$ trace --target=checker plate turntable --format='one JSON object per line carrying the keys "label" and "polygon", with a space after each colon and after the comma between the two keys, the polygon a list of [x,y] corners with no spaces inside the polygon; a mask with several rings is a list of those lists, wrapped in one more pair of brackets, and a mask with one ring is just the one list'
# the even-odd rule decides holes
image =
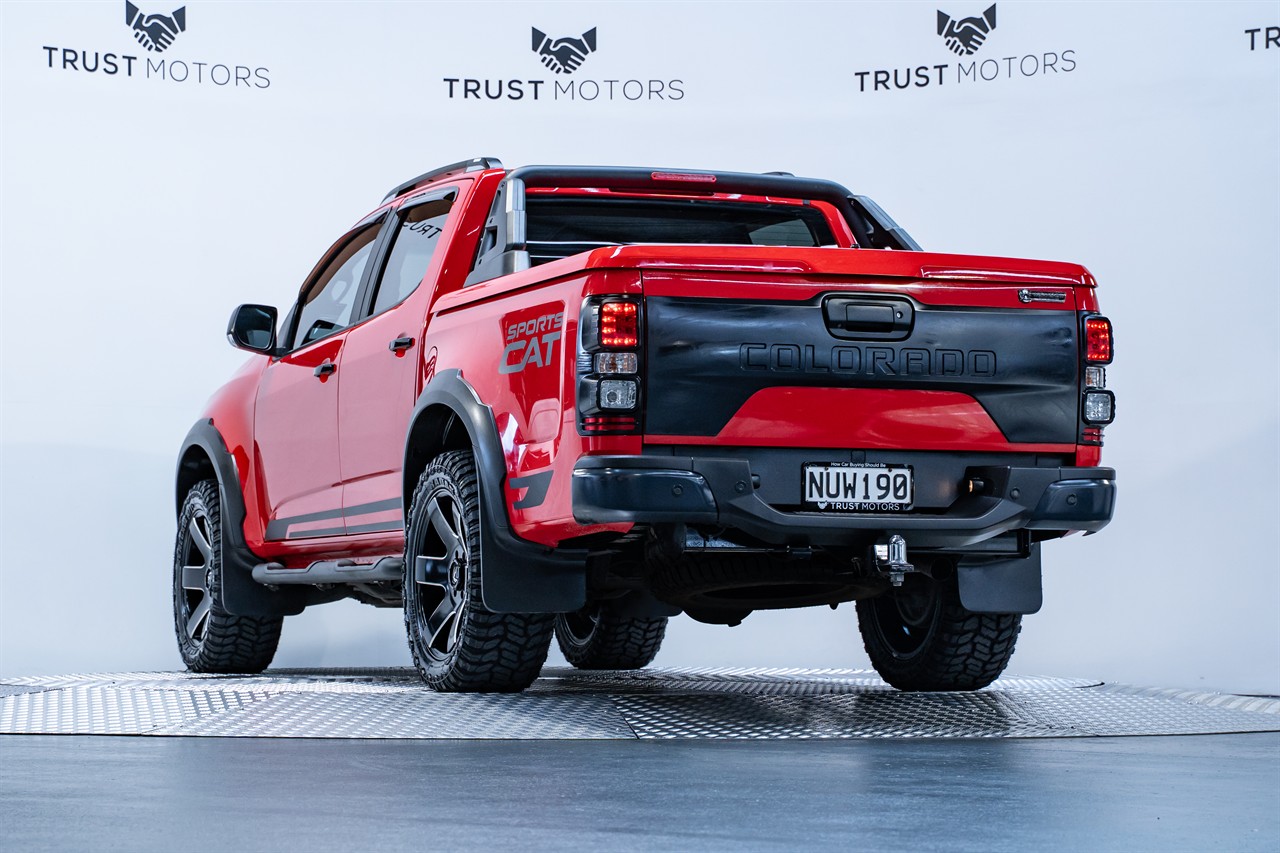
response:
{"label": "checker plate turntable", "polygon": [[167,672],[8,678],[0,682],[0,733],[313,738],[690,740],[694,739],[1023,738],[1193,734],[1280,731],[1280,699],[1141,688],[1070,679],[1010,677],[974,693],[909,694],[895,691],[867,671],[784,669],[655,669],[632,672],[585,672],[551,667],[523,694],[436,694],[424,686],[411,669],[273,670],[259,676],[212,676]]}

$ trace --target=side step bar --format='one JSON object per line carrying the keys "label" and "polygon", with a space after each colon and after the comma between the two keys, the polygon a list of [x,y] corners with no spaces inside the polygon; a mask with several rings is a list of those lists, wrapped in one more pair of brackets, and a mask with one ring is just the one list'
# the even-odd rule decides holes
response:
{"label": "side step bar", "polygon": [[358,564],[351,560],[318,561],[303,569],[289,569],[278,563],[269,562],[255,565],[252,571],[252,579],[259,583],[271,585],[300,584],[314,585],[323,584],[345,584],[379,582],[398,582],[403,579],[404,561],[401,557],[385,557],[372,564]]}

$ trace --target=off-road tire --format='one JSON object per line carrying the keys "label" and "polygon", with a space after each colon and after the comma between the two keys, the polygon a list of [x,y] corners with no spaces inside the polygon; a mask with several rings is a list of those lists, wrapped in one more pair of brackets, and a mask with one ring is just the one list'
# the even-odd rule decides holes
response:
{"label": "off-road tire", "polygon": [[[411,501],[406,534],[404,593],[404,617],[408,642],[418,672],[425,683],[440,692],[518,692],[529,686],[537,677],[548,653],[554,622],[554,614],[493,613],[484,607],[481,594],[482,558],[480,540],[479,484],[472,452],[450,451],[437,456],[420,476]],[[426,583],[419,583],[416,566],[418,556],[428,557]],[[437,513],[457,543],[451,546],[432,519]],[[442,606],[450,609],[449,614],[438,616]]]}
{"label": "off-road tire", "polygon": [[973,613],[961,606],[955,579],[936,581],[922,575],[908,575],[905,584],[878,597],[858,601],[856,607],[864,647],[877,673],[889,684],[903,691],[972,691],[987,686],[1001,674],[1013,653],[1021,622],[1020,614]]}
{"label": "off-road tire", "polygon": [[201,673],[258,673],[270,666],[279,642],[283,617],[254,617],[233,615],[224,609],[221,596],[223,559],[219,489],[216,481],[211,479],[196,483],[187,494],[179,517],[174,556],[173,596],[175,631],[181,657],[190,671]]}
{"label": "off-road tire", "polygon": [[643,668],[652,662],[659,650],[664,637],[668,621],[666,617],[651,618],[622,616],[608,606],[596,603],[588,605],[577,612],[557,615],[555,621],[555,634],[559,648],[568,662],[577,668],[591,670],[627,670]]}

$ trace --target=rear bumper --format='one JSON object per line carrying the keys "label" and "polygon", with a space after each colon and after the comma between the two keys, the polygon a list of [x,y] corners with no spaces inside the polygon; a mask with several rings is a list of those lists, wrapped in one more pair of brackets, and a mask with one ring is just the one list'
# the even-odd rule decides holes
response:
{"label": "rear bumper", "polygon": [[782,545],[854,546],[885,533],[899,533],[917,548],[960,549],[1017,529],[1095,532],[1111,520],[1115,502],[1115,469],[1106,468],[977,466],[967,469],[966,476],[984,481],[982,491],[963,495],[942,512],[919,513],[845,514],[779,510],[757,497],[750,464],[746,460],[687,457],[595,456],[581,458],[575,467],[572,488],[574,518],[580,523],[675,523],[704,524],[739,530],[764,542]]}

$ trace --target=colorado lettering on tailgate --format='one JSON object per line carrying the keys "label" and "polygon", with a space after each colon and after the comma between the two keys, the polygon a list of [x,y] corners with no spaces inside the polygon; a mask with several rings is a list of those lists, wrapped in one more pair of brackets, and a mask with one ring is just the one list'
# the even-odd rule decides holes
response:
{"label": "colorado lettering on tailgate", "polygon": [[523,371],[529,365],[541,367],[552,363],[555,344],[562,336],[564,312],[541,314],[529,320],[508,324],[506,332],[506,344],[499,367],[499,373],[509,374]]}
{"label": "colorado lettering on tailgate", "polygon": [[992,377],[996,376],[996,353],[985,350],[934,349],[903,347],[836,345],[826,349],[811,345],[785,344],[745,343],[740,346],[740,366],[743,370],[816,373],[836,373],[891,376]]}

